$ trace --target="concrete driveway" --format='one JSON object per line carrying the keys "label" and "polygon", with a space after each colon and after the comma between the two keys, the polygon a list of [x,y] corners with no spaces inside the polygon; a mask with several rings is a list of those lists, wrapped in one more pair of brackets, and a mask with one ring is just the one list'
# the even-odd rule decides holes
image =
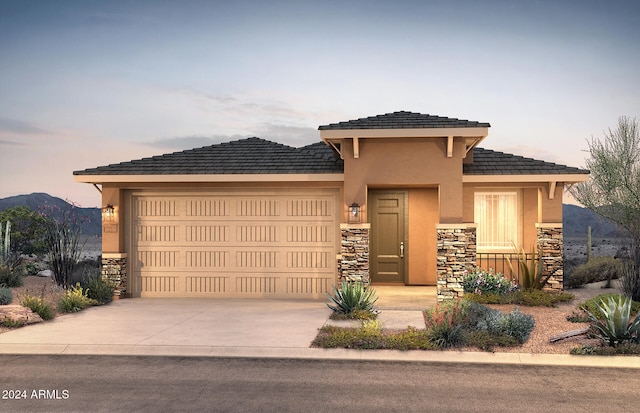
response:
{"label": "concrete driveway", "polygon": [[5,350],[11,345],[43,345],[54,346],[77,345],[122,347],[139,346],[187,346],[226,347],[277,347],[282,348],[309,347],[319,329],[331,314],[324,301],[253,299],[119,299],[105,306],[88,308],[78,313],[59,316],[54,320],[14,330],[0,335],[0,345]]}

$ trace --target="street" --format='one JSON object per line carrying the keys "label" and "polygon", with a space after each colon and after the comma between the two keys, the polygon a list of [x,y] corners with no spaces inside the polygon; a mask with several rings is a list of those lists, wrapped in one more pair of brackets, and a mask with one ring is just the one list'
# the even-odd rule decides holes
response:
{"label": "street", "polygon": [[637,403],[640,376],[636,369],[611,369],[555,366],[485,365],[449,363],[276,359],[193,358],[188,357],[2,355],[0,359],[2,391],[0,402],[0,411],[4,412],[199,411],[240,412],[352,412],[369,411],[498,412],[502,411],[535,412],[570,412],[631,410]]}

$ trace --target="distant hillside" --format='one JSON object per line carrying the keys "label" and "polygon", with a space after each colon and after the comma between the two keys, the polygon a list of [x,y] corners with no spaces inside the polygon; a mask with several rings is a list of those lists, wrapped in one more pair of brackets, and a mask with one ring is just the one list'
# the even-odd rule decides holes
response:
{"label": "distant hillside", "polygon": [[[592,236],[595,238],[609,238],[619,236],[616,225],[601,218],[591,210],[574,205],[563,204],[563,230],[565,237],[586,237],[588,225],[592,227]],[[36,211],[43,205],[47,204],[56,206],[60,208],[71,208],[70,204],[59,198],[51,196],[45,193],[33,193],[29,195],[21,195],[0,199],[0,211],[9,208],[17,206],[26,206]],[[101,235],[101,216],[99,208],[76,208],[80,217],[88,217],[88,221],[83,226],[83,233],[86,235]]]}
{"label": "distant hillside", "polygon": [[616,224],[601,217],[594,212],[586,208],[568,204],[563,204],[563,232],[565,237],[587,237],[588,226],[591,226],[592,238],[611,238],[621,236]]}
{"label": "distant hillside", "polygon": [[[18,206],[25,206],[35,211],[39,211],[43,205],[48,205],[65,210],[71,208],[71,204],[57,197],[53,197],[45,193],[34,193],[27,195],[19,195],[0,199],[0,211]],[[101,214],[99,208],[83,208],[77,207],[76,210],[79,218],[83,221],[82,230],[84,235],[101,235]]]}

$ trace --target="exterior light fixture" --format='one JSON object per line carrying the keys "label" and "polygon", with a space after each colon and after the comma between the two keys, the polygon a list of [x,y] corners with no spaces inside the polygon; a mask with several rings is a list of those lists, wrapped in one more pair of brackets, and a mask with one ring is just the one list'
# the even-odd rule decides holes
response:
{"label": "exterior light fixture", "polygon": [[108,204],[103,208],[102,209],[102,215],[103,221],[113,221],[115,216],[115,208],[112,204]]}
{"label": "exterior light fixture", "polygon": [[348,222],[351,223],[360,223],[361,221],[360,210],[360,206],[358,203],[354,202],[349,206],[348,211]]}

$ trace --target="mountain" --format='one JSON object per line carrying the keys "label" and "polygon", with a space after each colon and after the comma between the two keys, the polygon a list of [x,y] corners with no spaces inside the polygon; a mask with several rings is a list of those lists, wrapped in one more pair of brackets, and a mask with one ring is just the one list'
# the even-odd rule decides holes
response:
{"label": "mountain", "polygon": [[563,232],[565,237],[587,237],[588,227],[591,226],[592,238],[611,238],[621,236],[616,224],[601,217],[589,209],[574,205],[568,204],[563,204]]}
{"label": "mountain", "polygon": [[[54,209],[67,210],[73,207],[69,202],[45,193],[33,193],[28,195],[19,195],[0,199],[0,211],[19,206],[25,206],[35,211],[39,211],[45,205],[53,207]],[[76,212],[82,224],[82,233],[85,235],[101,235],[101,212],[99,208],[86,208],[76,207]]]}
{"label": "mountain", "polygon": [[[597,238],[608,238],[620,236],[615,224],[602,218],[590,210],[579,206],[567,204],[563,204],[563,230],[565,237],[586,237],[588,225],[592,227],[592,237]],[[51,196],[45,193],[33,193],[29,195],[21,195],[0,199],[0,211],[9,208],[17,206],[26,206],[37,212],[44,205],[50,205],[61,209],[72,208],[71,204],[59,198]],[[101,235],[101,214],[99,208],[77,208],[77,213],[82,219],[86,221],[83,225],[83,234],[88,235]]]}

